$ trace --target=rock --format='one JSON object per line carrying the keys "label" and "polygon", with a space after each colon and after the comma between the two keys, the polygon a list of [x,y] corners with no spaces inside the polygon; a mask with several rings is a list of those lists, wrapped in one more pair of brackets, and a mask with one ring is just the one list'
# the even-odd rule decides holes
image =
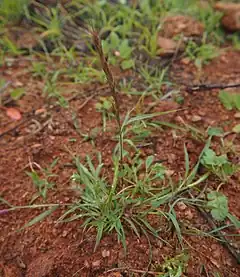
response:
{"label": "rock", "polygon": [[110,256],[110,251],[108,250],[104,250],[106,249],[102,250],[102,257],[105,258]]}
{"label": "rock", "polygon": [[65,229],[62,234],[62,237],[67,237],[68,233],[67,229],[66,231]]}
{"label": "rock", "polygon": [[182,202],[178,202],[177,205],[177,207],[180,208],[178,209],[182,211],[186,210],[187,206],[186,204]]}
{"label": "rock", "polygon": [[159,239],[158,241],[157,239],[157,243],[158,249],[163,247],[163,241]]}
{"label": "rock", "polygon": [[88,261],[86,260],[85,259],[84,264],[85,268],[90,268],[90,265]]}
{"label": "rock", "polygon": [[185,216],[188,220],[192,220],[194,216],[190,209],[189,209],[185,211]]}
{"label": "rock", "polygon": [[46,112],[48,111],[44,108],[39,108],[41,109],[37,109],[35,112],[35,115],[40,115],[48,113]]}
{"label": "rock", "polygon": [[169,164],[170,163],[174,163],[176,161],[177,157],[174,153],[169,153],[167,156]]}
{"label": "rock", "polygon": [[92,267],[99,267],[101,263],[101,261],[99,260],[94,261],[92,263]]}
{"label": "rock", "polygon": [[201,116],[206,116],[206,111],[205,110],[201,110],[201,108],[198,112],[198,115]]}
{"label": "rock", "polygon": [[26,265],[20,257],[18,256],[16,259],[17,264],[19,268],[26,269]]}
{"label": "rock", "polygon": [[14,82],[13,85],[15,88],[23,87],[23,83],[17,80],[17,81]]}
{"label": "rock", "polygon": [[191,59],[187,57],[186,57],[182,59],[181,58],[181,63],[185,65],[189,65],[191,63]]}
{"label": "rock", "polygon": [[221,2],[214,5],[215,9],[220,11],[224,13],[224,15],[222,18],[221,22],[224,28],[230,31],[240,31],[240,4],[234,3],[223,3]]}
{"label": "rock", "polygon": [[229,3],[219,2],[215,4],[214,7],[215,9],[223,12],[227,12],[232,11],[232,12],[236,11],[240,11],[240,4],[238,3]]}
{"label": "rock", "polygon": [[221,22],[224,28],[230,31],[240,31],[240,11],[237,12],[231,13],[230,13],[226,15],[223,17]]}
{"label": "rock", "polygon": [[160,36],[158,38],[158,44],[159,48],[158,55],[163,56],[173,54],[177,51],[178,47],[178,43],[172,39],[167,38]]}
{"label": "rock", "polygon": [[174,173],[174,171],[172,170],[167,170],[166,169],[165,174],[167,177],[171,177]]}
{"label": "rock", "polygon": [[191,119],[192,122],[198,122],[202,120],[202,117],[201,117],[197,115],[193,115]]}
{"label": "rock", "polygon": [[199,22],[193,18],[189,16],[180,15],[176,15],[174,16],[170,16],[166,17],[163,24],[162,35],[167,38],[172,38],[177,35],[182,34],[186,37],[193,37],[202,36],[204,31],[204,27],[202,23]]}
{"label": "rock", "polygon": [[240,119],[240,112],[238,112],[234,114],[234,117],[238,119]]}
{"label": "rock", "polygon": [[184,119],[180,116],[176,116],[175,120],[177,123],[184,124],[185,123]]}

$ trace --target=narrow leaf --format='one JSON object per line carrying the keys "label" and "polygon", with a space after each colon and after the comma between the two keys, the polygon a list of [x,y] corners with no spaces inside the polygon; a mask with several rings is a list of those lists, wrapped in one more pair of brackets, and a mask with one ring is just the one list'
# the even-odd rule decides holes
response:
{"label": "narrow leaf", "polygon": [[58,208],[58,206],[54,206],[54,207],[45,211],[36,217],[34,218],[22,227],[19,230],[19,231],[29,227],[41,221],[46,217],[48,216]]}

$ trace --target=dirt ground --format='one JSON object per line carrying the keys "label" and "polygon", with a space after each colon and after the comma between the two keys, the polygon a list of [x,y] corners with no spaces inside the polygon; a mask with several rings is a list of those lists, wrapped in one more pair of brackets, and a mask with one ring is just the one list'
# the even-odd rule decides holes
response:
{"label": "dirt ground", "polygon": [[[75,111],[82,132],[85,133],[96,127],[101,128],[101,117],[94,107],[99,96],[109,93],[107,87],[95,84],[77,86],[73,89],[83,92],[70,101],[70,107],[66,109],[52,105],[42,96],[43,84],[28,72],[29,62],[23,57],[15,60],[12,65],[0,68],[0,74],[7,80],[11,81],[13,87],[25,86],[27,94],[21,99],[7,106],[16,106],[22,115],[21,121],[14,121],[7,117],[4,110],[0,110],[0,174],[1,196],[14,206],[28,205],[35,191],[32,181],[25,172],[30,170],[30,162],[35,162],[45,169],[56,157],[60,158],[54,171],[57,176],[53,178],[56,185],[48,194],[47,203],[70,203],[78,196],[71,188],[70,176],[76,171],[71,164],[72,158],[69,152],[81,157],[95,151],[90,141],[83,141],[71,124],[71,111]],[[63,208],[53,213],[43,221],[21,231],[17,230],[40,213],[38,209],[22,209],[0,214],[0,276],[11,277],[32,277],[105,276],[139,276],[147,270],[150,252],[149,243],[143,235],[140,240],[129,230],[127,234],[127,256],[125,256],[122,247],[117,241],[116,235],[105,235],[95,253],[93,252],[96,234],[94,230],[83,231],[80,221],[56,224],[56,220],[61,214]],[[184,104],[180,106],[169,100],[160,102],[152,111],[161,111],[180,108],[177,112],[162,117],[161,119],[173,123],[180,124],[184,122],[203,130],[210,126],[221,126],[226,132],[239,123],[236,112],[226,110],[218,99],[218,90],[209,90],[189,92],[183,90]],[[185,276],[191,277],[202,276],[214,276],[209,273],[220,272],[221,276],[232,277],[240,277],[240,267],[228,251],[220,242],[209,237],[183,234],[184,240],[190,258]],[[184,171],[184,159],[183,144],[187,146],[191,162],[196,161],[205,144],[186,133],[174,135],[171,129],[165,128],[154,135],[154,148],[144,148],[143,154],[155,154],[175,176]],[[240,52],[228,49],[204,67],[201,78],[207,83],[240,83]],[[168,244],[151,237],[152,264],[158,265],[167,257],[172,257],[182,251],[175,234],[163,228],[162,237]],[[177,214],[179,221],[184,225],[188,224],[204,231],[210,231],[207,221],[192,206],[178,207]],[[221,189],[228,198],[230,212],[240,219],[239,185],[240,175],[233,177],[229,183],[223,185]],[[173,66],[171,73],[174,79],[186,83],[195,79],[196,69],[194,65],[179,59]],[[115,143],[111,138],[111,134],[101,133],[95,140],[95,148],[102,151],[106,166],[111,166],[110,156]],[[240,134],[230,134],[223,139],[227,141],[234,141],[235,150],[240,155]],[[129,98],[122,93],[122,112],[126,112],[135,102],[135,97]],[[208,182],[208,188],[218,188],[219,182],[211,178]],[[0,204],[0,210],[6,209],[6,205]],[[150,100],[145,98],[146,108]],[[150,271],[147,276],[153,276]],[[197,114],[198,120],[193,119]],[[232,91],[240,92],[233,88]]]}

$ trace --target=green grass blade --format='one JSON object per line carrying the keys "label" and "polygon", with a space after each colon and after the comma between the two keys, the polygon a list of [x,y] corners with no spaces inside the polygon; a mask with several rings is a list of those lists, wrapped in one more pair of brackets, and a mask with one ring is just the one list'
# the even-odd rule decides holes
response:
{"label": "green grass blade", "polygon": [[18,230],[20,231],[33,225],[41,221],[51,214],[52,213],[59,207],[57,206],[54,207],[45,211],[36,217],[34,218]]}
{"label": "green grass blade", "polygon": [[176,217],[175,211],[172,208],[171,212],[167,213],[167,215],[173,224],[175,228],[177,235],[177,236],[182,247],[183,247],[182,240],[181,230]]}
{"label": "green grass blade", "polygon": [[185,162],[185,177],[186,179],[189,173],[189,157],[188,152],[186,146],[186,144],[184,144],[184,148]]}

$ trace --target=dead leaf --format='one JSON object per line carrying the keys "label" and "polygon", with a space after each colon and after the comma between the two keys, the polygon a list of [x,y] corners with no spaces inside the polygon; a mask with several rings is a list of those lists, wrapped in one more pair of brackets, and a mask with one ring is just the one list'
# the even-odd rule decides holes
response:
{"label": "dead leaf", "polygon": [[18,109],[14,108],[7,108],[6,111],[7,116],[14,120],[20,120],[22,118],[21,114]]}

